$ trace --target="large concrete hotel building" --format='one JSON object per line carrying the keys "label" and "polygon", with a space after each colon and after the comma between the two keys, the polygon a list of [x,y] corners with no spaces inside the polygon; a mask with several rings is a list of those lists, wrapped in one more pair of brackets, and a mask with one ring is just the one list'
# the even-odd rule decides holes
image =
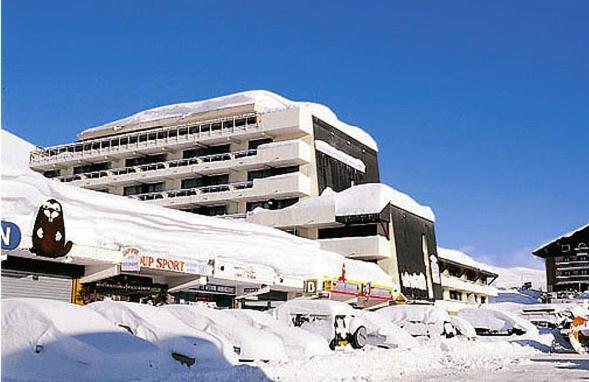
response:
{"label": "large concrete hotel building", "polygon": [[331,110],[322,105],[291,101],[267,91],[251,91],[198,102],[166,106],[144,111],[123,119],[81,132],[77,142],[38,149],[31,154],[30,167],[48,176],[77,186],[138,199],[150,203],[200,214],[242,218],[250,222],[275,227],[305,238],[317,240],[322,248],[353,258],[376,263],[388,273],[407,297],[417,300],[437,300],[443,297],[433,213],[429,207],[421,206],[410,197],[380,183],[376,141],[363,130],[340,121]]}

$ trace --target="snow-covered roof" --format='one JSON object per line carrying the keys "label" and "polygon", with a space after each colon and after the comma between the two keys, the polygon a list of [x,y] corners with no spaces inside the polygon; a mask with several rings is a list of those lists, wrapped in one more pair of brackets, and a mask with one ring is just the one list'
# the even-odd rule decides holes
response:
{"label": "snow-covered roof", "polygon": [[71,240],[76,245],[91,248],[107,249],[116,254],[124,247],[136,247],[144,254],[155,256],[173,255],[204,261],[219,257],[255,264],[270,266],[279,274],[297,278],[321,277],[325,275],[330,277],[339,276],[343,262],[351,278],[392,285],[390,277],[375,264],[347,259],[338,254],[320,249],[318,242],[297,237],[276,229],[255,224],[199,215],[157,206],[119,196],[79,188],[44,177],[28,168],[28,158],[32,145],[2,129],[1,133],[2,151],[1,186],[2,218],[16,223],[22,229],[23,237],[31,235],[37,210],[46,201],[52,198],[61,202],[66,226],[66,240]]}
{"label": "snow-covered roof", "polygon": [[332,204],[335,204],[335,210],[336,216],[344,216],[379,213],[390,203],[395,206],[413,214],[434,222],[435,220],[435,215],[430,207],[421,205],[408,195],[401,192],[385,184],[379,183],[368,183],[351,187],[340,192],[336,192],[330,189],[326,189],[321,196],[313,198],[306,199],[288,208],[308,208]]}
{"label": "snow-covered roof", "polygon": [[460,264],[486,272],[495,273],[492,267],[486,264],[478,262],[469,256],[465,253],[458,250],[437,247],[438,257],[445,260]]}
{"label": "snow-covered roof", "polygon": [[334,112],[329,108],[320,104],[309,102],[293,101],[272,92],[264,90],[252,90],[199,101],[167,105],[145,110],[124,118],[82,131],[79,135],[80,138],[88,134],[100,132],[122,133],[125,127],[129,125],[154,121],[163,119],[176,118],[180,121],[185,118],[194,114],[253,104],[258,112],[268,112],[293,108],[306,109],[315,116],[376,151],[378,151],[377,143],[366,131],[356,126],[350,125],[339,120]]}
{"label": "snow-covered roof", "polygon": [[564,234],[556,238],[551,240],[544,243],[534,250],[532,252],[538,256],[541,255],[536,253],[540,251],[549,245],[560,240],[567,238],[569,238],[577,233],[581,231],[589,228],[589,223],[586,224],[574,230]]}

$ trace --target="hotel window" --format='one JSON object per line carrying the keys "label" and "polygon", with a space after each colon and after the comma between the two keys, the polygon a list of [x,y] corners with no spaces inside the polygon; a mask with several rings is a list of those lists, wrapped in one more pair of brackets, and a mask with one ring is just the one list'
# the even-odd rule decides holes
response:
{"label": "hotel window", "polygon": [[48,178],[52,178],[60,176],[60,170],[58,169],[54,170],[51,170],[43,172],[43,175]]}
{"label": "hotel window", "polygon": [[142,194],[160,192],[164,190],[164,182],[159,182],[161,183],[142,184],[134,186],[124,187],[124,196],[129,196]]}
{"label": "hotel window", "polygon": [[449,293],[451,301],[452,300],[458,300],[458,301],[462,300],[462,293],[457,291],[451,290]]}
{"label": "hotel window", "polygon": [[564,254],[565,253],[570,251],[570,245],[568,244],[565,244],[561,245],[561,250]]}

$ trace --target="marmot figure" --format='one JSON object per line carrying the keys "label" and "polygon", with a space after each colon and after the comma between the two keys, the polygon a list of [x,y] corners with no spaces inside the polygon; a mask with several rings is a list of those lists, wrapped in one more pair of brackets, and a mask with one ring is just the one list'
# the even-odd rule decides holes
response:
{"label": "marmot figure", "polygon": [[73,244],[71,241],[65,242],[65,229],[61,203],[54,199],[49,199],[40,207],[37,214],[33,231],[32,240],[33,246],[29,251],[43,257],[58,258],[67,255],[71,249]]}

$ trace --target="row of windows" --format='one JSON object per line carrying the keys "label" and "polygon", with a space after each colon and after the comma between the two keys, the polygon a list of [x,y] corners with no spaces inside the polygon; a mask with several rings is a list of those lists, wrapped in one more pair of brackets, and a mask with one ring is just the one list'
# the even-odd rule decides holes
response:
{"label": "row of windows", "polygon": [[194,178],[186,179],[182,180],[181,185],[181,189],[186,189],[209,186],[229,184],[229,174],[220,174],[222,175],[205,176]]}
{"label": "row of windows", "polygon": [[150,193],[154,193],[164,191],[164,182],[159,182],[157,183],[143,184],[125,187],[123,195],[128,196]]}
{"label": "row of windows", "polygon": [[81,152],[85,150],[97,150],[102,148],[115,147],[122,145],[133,144],[139,142],[145,142],[151,140],[171,138],[178,136],[184,136],[190,134],[196,134],[200,132],[218,131],[222,129],[252,125],[258,123],[258,117],[255,116],[241,118],[229,119],[221,122],[205,123],[189,127],[171,128],[167,130],[139,132],[135,134],[109,138],[105,139],[97,139],[90,142],[82,142],[70,145],[46,149],[47,152],[57,154],[67,152]]}
{"label": "row of windows", "polygon": [[79,174],[98,171],[103,171],[109,169],[111,166],[111,162],[100,162],[96,163],[93,163],[74,167],[73,169],[73,173],[75,174]]}
{"label": "row of windows", "polygon": [[588,260],[588,256],[586,255],[581,255],[577,256],[566,256],[562,258],[562,261],[566,262],[573,261],[586,261]]}
{"label": "row of windows", "polygon": [[[574,249],[577,250],[589,250],[589,246],[585,243],[584,242],[580,242]],[[570,244],[562,244],[561,246],[561,250],[563,253],[567,253],[570,252],[572,248]]]}
{"label": "row of windows", "polygon": [[290,173],[294,173],[299,171],[299,165],[296,166],[280,167],[264,169],[260,170],[250,171],[248,173],[248,178],[247,176],[248,181],[252,181],[256,179],[265,178],[273,176],[286,174]]}
{"label": "row of windows", "polygon": [[227,213],[227,206],[223,205],[218,205],[220,206],[201,206],[187,209],[183,209],[183,211],[208,216],[219,216],[226,215]]}
{"label": "row of windows", "polygon": [[289,206],[293,205],[299,201],[299,198],[289,198],[285,199],[272,199],[264,201],[250,202],[246,202],[246,211],[250,212],[257,208],[261,208],[271,210],[277,210],[285,208]]}
{"label": "row of windows", "polygon": [[[184,159],[230,153],[230,144],[195,148],[183,151],[182,156]],[[131,167],[164,162],[167,161],[167,154],[155,154],[125,159],[125,167]],[[112,162],[100,162],[77,166],[73,168],[73,174],[75,175],[93,172],[104,171],[112,168]],[[248,150],[256,150],[260,145],[273,142],[272,138],[264,138],[262,139],[256,139],[248,141]],[[60,169],[44,171],[43,175],[48,178],[58,177],[62,174]],[[215,160],[223,160],[221,157]],[[257,176],[261,178],[266,176]]]}
{"label": "row of windows", "polygon": [[561,271],[561,275],[564,276],[573,276],[580,275],[584,276],[585,275],[589,275],[589,270],[585,269],[580,269],[582,270],[575,271],[571,270],[567,270]]}
{"label": "row of windows", "polygon": [[[272,199],[264,201],[250,202],[246,203],[246,209],[248,212],[252,211],[257,208],[262,208],[272,210],[276,210],[288,207],[298,202],[300,198],[289,198],[287,199]],[[182,210],[188,212],[209,216],[219,216],[227,214],[227,205],[218,205],[216,206],[201,206],[185,209]]]}

